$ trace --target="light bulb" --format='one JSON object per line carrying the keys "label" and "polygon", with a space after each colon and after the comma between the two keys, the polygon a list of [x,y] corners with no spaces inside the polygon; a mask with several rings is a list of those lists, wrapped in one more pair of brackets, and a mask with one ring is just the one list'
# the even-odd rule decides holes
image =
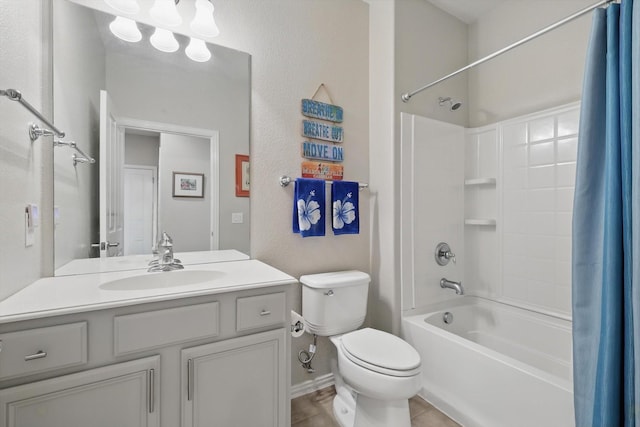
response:
{"label": "light bulb", "polygon": [[207,48],[205,43],[202,39],[191,38],[189,44],[185,50],[187,56],[194,61],[199,62],[207,62],[211,57],[211,53]]}
{"label": "light bulb", "polygon": [[110,23],[109,27],[112,33],[119,38],[128,42],[138,42],[142,39],[142,35],[138,28],[136,23],[134,20],[127,18],[118,16]]}
{"label": "light bulb", "polygon": [[150,38],[150,43],[157,49],[161,51],[169,53],[177,51],[179,47],[179,44],[175,38],[173,33],[165,29],[157,28],[153,34]]}
{"label": "light bulb", "polygon": [[177,11],[176,5],[174,0],[155,0],[153,7],[149,11],[151,17],[161,24],[171,27],[181,25],[182,19]]}
{"label": "light bulb", "polygon": [[139,12],[140,8],[136,0],[105,0],[105,3],[114,9],[120,12],[127,14],[136,14]]}
{"label": "light bulb", "polygon": [[214,37],[218,36],[220,32],[215,22],[214,15],[213,17],[214,5],[207,0],[196,0],[195,6],[196,10],[195,16],[190,25],[191,29],[196,33],[204,37]]}

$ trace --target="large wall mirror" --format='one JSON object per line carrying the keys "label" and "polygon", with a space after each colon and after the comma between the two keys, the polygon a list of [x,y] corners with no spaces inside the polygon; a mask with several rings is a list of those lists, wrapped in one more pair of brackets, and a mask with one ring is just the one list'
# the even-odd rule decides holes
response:
{"label": "large wall mirror", "polygon": [[[196,62],[184,55],[189,38],[176,33],[179,49],[171,54],[152,47],[150,40],[155,27],[137,23],[143,38],[137,42],[128,42],[115,37],[108,27],[115,16],[67,0],[53,1],[53,43],[54,121],[67,135],[54,150],[55,173],[54,196],[55,214],[55,266],[57,272],[74,260],[101,256],[150,255],[160,232],[165,231],[173,238],[175,252],[233,249],[249,254],[249,198],[236,195],[236,155],[249,155],[250,58],[248,54],[212,44],[206,44],[213,57],[205,62]],[[73,155],[79,153],[67,144],[72,141],[96,163],[74,162]]]}

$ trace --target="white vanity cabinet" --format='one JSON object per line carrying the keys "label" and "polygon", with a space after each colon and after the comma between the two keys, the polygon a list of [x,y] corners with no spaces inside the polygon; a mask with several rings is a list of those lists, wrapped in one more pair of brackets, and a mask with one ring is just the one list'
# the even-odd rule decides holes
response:
{"label": "white vanity cabinet", "polygon": [[288,400],[286,382],[285,344],[286,330],[282,328],[275,330],[186,349],[182,351],[183,370],[182,375],[183,390],[182,401],[182,427],[189,427],[210,425],[223,426],[242,426],[285,427]]}
{"label": "white vanity cabinet", "polygon": [[[285,427],[290,424],[289,388],[290,378],[290,340],[287,310],[291,283],[237,290],[228,290],[213,294],[88,311],[0,324],[0,427],[111,427],[246,426]],[[25,362],[25,356],[36,358]]]}
{"label": "white vanity cabinet", "polygon": [[155,356],[86,371],[0,390],[0,424],[4,427],[64,427],[81,426],[104,427],[122,426],[133,427],[159,427],[159,417],[155,407],[155,399],[160,385],[154,380],[160,366],[159,356]]}

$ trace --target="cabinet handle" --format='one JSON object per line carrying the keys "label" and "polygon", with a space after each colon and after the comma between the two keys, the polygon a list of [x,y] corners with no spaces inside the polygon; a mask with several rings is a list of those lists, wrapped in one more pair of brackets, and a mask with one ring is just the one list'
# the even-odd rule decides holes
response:
{"label": "cabinet handle", "polygon": [[260,314],[260,316],[267,316],[271,314],[271,311],[267,310],[262,310]]}
{"label": "cabinet handle", "polygon": [[193,368],[193,361],[192,359],[188,359],[187,364],[187,400],[190,401],[193,399],[193,394],[194,390],[193,389],[193,373],[194,375]]}
{"label": "cabinet handle", "polygon": [[148,373],[148,407],[149,413],[153,413],[155,409],[155,369],[150,369]]}
{"label": "cabinet handle", "polygon": [[37,353],[23,357],[25,361],[30,361],[38,359],[45,358],[47,355],[47,353],[41,350],[40,349]]}

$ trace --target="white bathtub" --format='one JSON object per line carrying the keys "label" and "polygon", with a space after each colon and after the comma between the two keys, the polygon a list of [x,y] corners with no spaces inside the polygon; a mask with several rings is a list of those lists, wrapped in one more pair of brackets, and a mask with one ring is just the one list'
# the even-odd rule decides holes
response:
{"label": "white bathtub", "polygon": [[[466,427],[574,427],[571,354],[571,322],[479,298],[465,296],[447,304],[434,306],[425,314],[404,317],[402,321],[402,333],[405,340],[415,347],[422,357],[423,385],[420,395]],[[444,312],[453,314],[453,321],[449,324],[443,323]]]}

